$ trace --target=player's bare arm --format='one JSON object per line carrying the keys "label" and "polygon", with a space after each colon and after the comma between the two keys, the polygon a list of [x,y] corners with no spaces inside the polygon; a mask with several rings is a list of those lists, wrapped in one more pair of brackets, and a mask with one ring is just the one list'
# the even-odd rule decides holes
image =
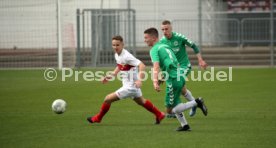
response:
{"label": "player's bare arm", "polygon": [[138,65],[139,72],[138,75],[138,79],[135,83],[136,87],[139,88],[142,86],[142,80],[144,79],[145,75],[145,67],[146,67],[143,62],[139,62],[141,63]]}
{"label": "player's bare arm", "polygon": [[208,65],[203,59],[200,53],[197,53],[196,55],[198,60],[199,66],[204,69],[206,69]]}
{"label": "player's bare arm", "polygon": [[116,67],[111,74],[105,76],[102,81],[103,84],[107,83],[107,82],[119,73],[120,69],[117,67]]}
{"label": "player's bare arm", "polygon": [[160,92],[160,86],[158,82],[158,74],[160,70],[160,67],[159,62],[154,62],[153,65],[153,83],[154,89],[158,92]]}

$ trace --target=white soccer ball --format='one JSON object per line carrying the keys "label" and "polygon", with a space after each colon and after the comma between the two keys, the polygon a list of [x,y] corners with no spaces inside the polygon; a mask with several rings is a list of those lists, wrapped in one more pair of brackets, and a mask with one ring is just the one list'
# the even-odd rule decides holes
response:
{"label": "white soccer ball", "polygon": [[59,99],[55,100],[52,104],[52,109],[55,113],[60,114],[64,113],[65,112],[67,103],[62,99]]}

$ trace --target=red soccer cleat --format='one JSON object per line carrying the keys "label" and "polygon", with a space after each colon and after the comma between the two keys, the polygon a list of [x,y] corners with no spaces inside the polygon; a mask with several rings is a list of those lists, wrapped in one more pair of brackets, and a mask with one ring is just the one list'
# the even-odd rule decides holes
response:
{"label": "red soccer cleat", "polygon": [[88,117],[87,120],[88,122],[93,123],[100,123],[102,121],[98,120],[97,116],[92,116],[94,117]]}
{"label": "red soccer cleat", "polygon": [[157,118],[156,116],[156,120],[155,124],[160,124],[160,123],[165,117],[165,113],[161,112],[161,113]]}

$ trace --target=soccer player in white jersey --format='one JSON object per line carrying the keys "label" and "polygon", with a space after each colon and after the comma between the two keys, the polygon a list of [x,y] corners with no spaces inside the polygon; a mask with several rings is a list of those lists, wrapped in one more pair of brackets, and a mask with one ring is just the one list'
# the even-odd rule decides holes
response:
{"label": "soccer player in white jersey", "polygon": [[[171,47],[172,50],[176,56],[181,68],[186,73],[184,73],[187,78],[188,76],[191,71],[191,64],[186,50],[186,46],[188,46],[192,48],[197,57],[199,65],[201,68],[206,69],[208,65],[207,64],[203,59],[200,53],[200,51],[196,44],[180,33],[174,32],[172,30],[171,22],[167,20],[164,20],[161,25],[161,29],[163,33],[164,36],[161,38],[160,42],[166,44]],[[195,100],[195,99],[190,91],[185,86],[182,90],[182,95],[189,101]],[[167,108],[167,117],[174,117],[174,114],[171,114],[172,108]],[[196,107],[193,107],[190,111],[189,116],[194,116],[196,112]]]}
{"label": "soccer player in white jersey", "polygon": [[109,110],[112,103],[116,101],[128,98],[132,98],[137,104],[142,106],[150,112],[154,114],[156,119],[155,124],[159,124],[164,117],[165,117],[165,113],[162,112],[149,101],[142,96],[142,93],[140,88],[142,84],[142,79],[144,79],[144,75],[145,65],[141,61],[136,58],[124,48],[123,38],[120,36],[114,36],[112,39],[112,47],[115,53],[115,59],[117,63],[117,67],[116,67],[111,75],[105,76],[102,82],[106,83],[120,72],[121,72],[122,82],[123,86],[114,92],[111,93],[106,96],[99,112],[99,113],[91,117],[88,117],[87,120],[91,123],[100,123],[103,117]]}

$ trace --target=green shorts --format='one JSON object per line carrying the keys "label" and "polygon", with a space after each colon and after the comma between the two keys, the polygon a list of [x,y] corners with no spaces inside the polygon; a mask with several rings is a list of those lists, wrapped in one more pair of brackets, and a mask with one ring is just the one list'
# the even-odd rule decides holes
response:
{"label": "green shorts", "polygon": [[169,78],[166,82],[166,91],[165,102],[165,106],[168,108],[172,108],[179,104],[180,103],[181,103],[180,97],[182,90],[182,89],[185,84],[185,79],[182,77],[180,77],[178,81],[177,78]]}

